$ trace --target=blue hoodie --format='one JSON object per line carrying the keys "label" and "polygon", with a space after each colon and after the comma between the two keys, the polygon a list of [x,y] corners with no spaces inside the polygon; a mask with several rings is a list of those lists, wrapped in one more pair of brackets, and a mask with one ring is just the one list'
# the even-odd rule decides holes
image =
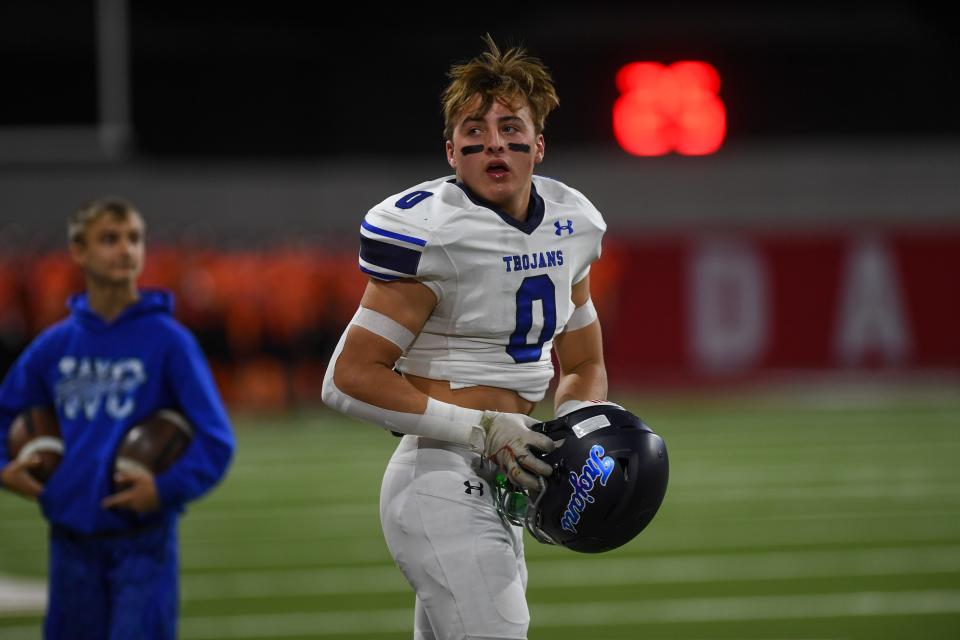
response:
{"label": "blue hoodie", "polygon": [[[205,359],[193,336],[172,317],[173,300],[169,291],[141,290],[139,299],[109,324],[91,310],[85,293],[69,299],[70,316],[46,330],[31,343],[5,377],[0,390],[0,466],[8,463],[7,436],[12,419],[27,407],[42,405],[55,407],[65,448],[64,458],[46,484],[39,500],[44,515],[50,522],[83,533],[120,531],[168,518],[183,510],[183,504],[207,492],[224,476],[235,447],[232,430]],[[104,510],[99,503],[115,490],[112,480],[113,459],[120,440],[133,425],[163,408],[175,409],[185,415],[194,427],[194,437],[182,457],[155,479],[161,504],[160,511],[142,516],[126,510]]]}

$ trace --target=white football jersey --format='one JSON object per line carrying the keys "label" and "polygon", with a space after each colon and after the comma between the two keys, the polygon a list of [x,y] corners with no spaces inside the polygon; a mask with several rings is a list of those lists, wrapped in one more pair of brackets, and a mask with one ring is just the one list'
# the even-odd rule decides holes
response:
{"label": "white football jersey", "polygon": [[511,389],[534,403],[542,399],[553,375],[551,352],[554,336],[563,330],[574,308],[571,299],[571,288],[588,274],[591,263],[599,257],[606,224],[594,206],[579,192],[555,180],[533,176],[532,205],[523,224],[477,199],[451,176],[420,184],[383,201],[368,212],[361,226],[360,269],[381,281],[412,277],[431,289],[439,301],[417,338],[396,364],[399,371],[427,378],[449,381],[452,388],[484,385]]}

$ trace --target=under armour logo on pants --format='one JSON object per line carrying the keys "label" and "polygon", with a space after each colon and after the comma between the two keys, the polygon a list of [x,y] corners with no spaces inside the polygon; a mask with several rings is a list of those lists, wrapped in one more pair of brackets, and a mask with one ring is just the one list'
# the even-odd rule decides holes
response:
{"label": "under armour logo on pants", "polygon": [[483,494],[483,484],[472,485],[469,481],[464,481],[463,485],[464,484],[466,488],[465,493],[472,495],[473,490],[477,490],[480,496],[484,495]]}

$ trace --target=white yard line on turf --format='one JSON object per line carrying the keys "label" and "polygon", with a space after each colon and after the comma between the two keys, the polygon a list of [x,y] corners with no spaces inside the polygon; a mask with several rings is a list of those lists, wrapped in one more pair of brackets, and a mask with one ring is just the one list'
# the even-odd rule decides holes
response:
{"label": "white yard line on turf", "polygon": [[[601,637],[605,620],[615,621],[618,626],[627,625],[696,622],[723,622],[848,617],[874,617],[907,616],[960,613],[960,591],[951,590],[931,591],[867,592],[781,596],[731,597],[654,600],[644,601],[568,603],[532,606],[533,629],[582,626],[590,628],[592,637]],[[412,628],[412,607],[408,609],[386,609],[349,612],[297,612],[270,614],[211,616],[184,616],[180,626],[182,640],[211,640],[229,638],[277,638],[301,636],[320,636],[344,637],[363,634],[407,631]]]}
{"label": "white yard line on turf", "polygon": [[20,613],[41,612],[45,610],[47,598],[46,582],[38,580],[0,575],[0,616],[12,613]]}
{"label": "white yard line on turf", "polygon": [[[610,585],[685,584],[715,582],[746,582],[760,580],[784,580],[808,578],[923,575],[960,572],[960,546],[930,547],[731,554],[701,554],[672,557],[644,557],[590,558],[586,560],[541,560],[528,562],[532,588],[600,587]],[[239,598],[253,598],[375,593],[404,593],[410,589],[398,570],[391,566],[232,572],[183,576],[181,581],[184,600],[190,602]]]}

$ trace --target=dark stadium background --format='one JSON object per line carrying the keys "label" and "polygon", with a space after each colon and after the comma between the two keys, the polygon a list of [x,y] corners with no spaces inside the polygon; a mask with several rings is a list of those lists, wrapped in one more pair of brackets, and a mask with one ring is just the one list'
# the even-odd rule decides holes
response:
{"label": "dark stadium background", "polygon": [[[178,315],[199,336],[239,429],[240,453],[225,486],[193,507],[183,523],[183,638],[407,638],[413,598],[386,554],[376,517],[377,482],[395,440],[380,431],[321,409],[317,389],[332,346],[355,307],[365,281],[354,268],[357,224],[369,206],[418,182],[446,174],[439,100],[448,64],[475,56],[487,31],[503,46],[522,44],[552,68],[562,104],[548,122],[545,173],[585,191],[611,225],[592,283],[604,327],[612,394],[664,434],[672,459],[671,485],[663,510],[639,538],[618,552],[590,559],[529,543],[532,638],[955,638],[960,632],[960,436],[960,82],[960,31],[949,7],[936,2],[425,3],[382,6],[371,3],[6,0],[0,8],[0,375],[36,333],[64,314],[63,298],[83,285],[64,252],[64,218],[78,203],[110,192],[139,204],[150,224],[146,283],[175,289]],[[617,147],[610,125],[617,69],[630,61],[706,60],[719,71],[728,132],[717,154],[635,158]],[[5,495],[0,500],[0,639],[37,637],[46,563],[43,524],[32,505]]]}
{"label": "dark stadium background", "polygon": [[[960,33],[947,7],[935,2],[766,3],[756,2],[613,3],[539,2],[470,6],[431,2],[414,6],[344,3],[337,7],[311,2],[130,2],[128,11],[132,120],[138,157],[279,158],[435,152],[441,141],[437,103],[449,62],[474,56],[487,30],[504,45],[522,43],[550,64],[561,92],[562,107],[549,122],[554,144],[612,148],[607,111],[616,94],[611,78],[618,67],[629,60],[707,60],[721,70],[732,143],[808,137],[869,140],[875,137],[937,137],[960,133],[956,109]],[[0,107],[0,122],[5,126],[97,122],[95,3],[9,1],[0,11],[7,98]],[[411,133],[398,135],[396,122]],[[384,129],[385,116],[395,124]]]}

